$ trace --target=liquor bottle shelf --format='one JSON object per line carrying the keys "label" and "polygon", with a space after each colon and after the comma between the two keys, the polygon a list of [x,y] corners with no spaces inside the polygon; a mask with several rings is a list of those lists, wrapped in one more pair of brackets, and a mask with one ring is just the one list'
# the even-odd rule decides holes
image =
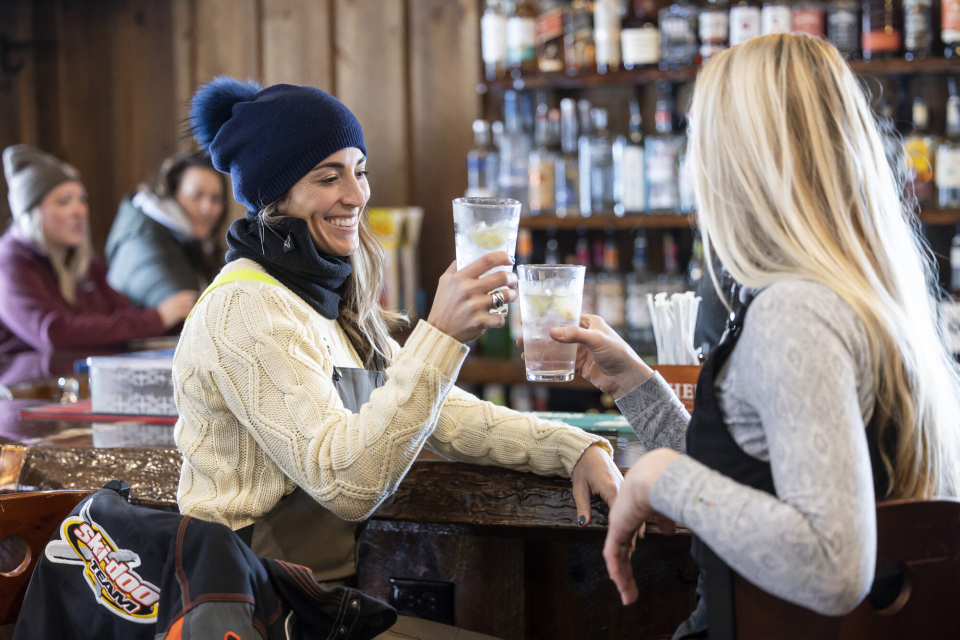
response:
{"label": "liquor bottle shelf", "polygon": [[920,220],[923,224],[932,225],[951,225],[960,222],[960,210],[956,209],[930,209],[920,213]]}
{"label": "liquor bottle shelf", "polygon": [[622,217],[610,216],[594,216],[585,218],[577,216],[571,217],[558,217],[551,215],[532,216],[521,218],[520,223],[521,227],[533,230],[542,230],[550,228],[563,229],[576,229],[582,227],[588,229],[598,229],[613,228],[619,230],[631,230],[641,228],[689,228],[696,225],[696,216],[686,214],[658,214],[642,215],[627,215]]}
{"label": "liquor bottle shelf", "polygon": [[[533,230],[542,230],[553,228],[562,230],[584,228],[590,230],[612,228],[616,230],[632,230],[642,228],[657,228],[666,229],[689,228],[696,226],[696,216],[692,214],[650,214],[618,217],[614,216],[570,217],[559,217],[548,215],[524,217],[520,221],[520,226]],[[923,224],[934,225],[948,225],[960,222],[960,209],[928,209],[920,214],[920,220]]]}
{"label": "liquor bottle shelf", "polygon": [[[466,359],[461,367],[458,378],[459,382],[474,384],[501,384],[506,385],[527,384],[524,364],[522,360],[476,357],[471,356]],[[566,389],[585,390],[595,391],[596,387],[578,375],[570,382],[544,383],[530,383],[534,384],[544,384],[552,386],[560,386]]]}
{"label": "liquor bottle shelf", "polygon": [[[517,77],[511,76],[482,83],[480,91],[485,91],[490,88],[509,89],[581,89],[601,86],[633,84],[638,85],[648,84],[663,80],[674,82],[688,82],[694,80],[699,70],[698,65],[665,70],[654,67],[646,67],[630,70],[623,69],[603,74],[594,72],[575,75],[568,75],[564,73],[524,74]],[[880,76],[895,75],[960,73],[960,58],[933,57],[924,59],[910,60],[900,58],[850,62],[851,69],[857,74]]]}

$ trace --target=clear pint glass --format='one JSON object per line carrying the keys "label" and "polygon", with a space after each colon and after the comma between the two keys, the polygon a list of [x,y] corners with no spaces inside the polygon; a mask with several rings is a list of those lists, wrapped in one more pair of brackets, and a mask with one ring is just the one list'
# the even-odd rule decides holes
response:
{"label": "clear pint glass", "polygon": [[[515,256],[521,205],[517,200],[494,198],[458,198],[453,201],[457,268],[462,269],[486,254],[498,251],[505,251],[513,261]],[[512,266],[502,266],[491,270],[483,275],[499,271],[512,271]],[[504,315],[507,313],[507,304],[491,311]]]}
{"label": "clear pint glass", "polygon": [[563,265],[520,265],[518,269],[519,291],[526,372],[527,379],[531,381],[571,381],[574,377],[577,344],[560,344],[550,337],[550,328],[579,325],[585,270],[585,266]]}

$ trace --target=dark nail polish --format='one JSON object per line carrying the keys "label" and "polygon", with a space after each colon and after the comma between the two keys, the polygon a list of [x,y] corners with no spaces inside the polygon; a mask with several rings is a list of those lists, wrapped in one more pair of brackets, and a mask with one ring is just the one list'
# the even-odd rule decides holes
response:
{"label": "dark nail polish", "polygon": [[579,526],[584,526],[586,522],[586,517],[582,515],[579,518],[578,523],[579,521]]}

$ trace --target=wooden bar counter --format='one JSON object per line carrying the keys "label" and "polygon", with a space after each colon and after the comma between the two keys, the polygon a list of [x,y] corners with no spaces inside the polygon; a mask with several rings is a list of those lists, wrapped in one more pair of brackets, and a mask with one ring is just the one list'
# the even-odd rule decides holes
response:
{"label": "wooden bar counter", "polygon": [[[662,535],[652,520],[632,559],[641,595],[639,603],[624,609],[606,572],[601,554],[606,528],[606,507],[595,498],[591,525],[579,528],[569,480],[450,461],[426,450],[417,459],[396,492],[378,508],[368,524],[360,550],[359,588],[387,601],[393,593],[392,579],[453,583],[453,620],[458,626],[507,639],[567,638],[667,638],[695,606],[696,567],[689,556],[689,535]],[[130,483],[133,502],[173,511],[182,457],[172,445],[172,427],[131,423],[107,424],[19,419],[19,409],[42,402],[35,400],[0,400],[0,490],[95,489],[114,477]],[[611,436],[621,468],[640,453],[635,439]],[[418,600],[398,591],[398,605],[430,610],[437,606],[432,595]]]}

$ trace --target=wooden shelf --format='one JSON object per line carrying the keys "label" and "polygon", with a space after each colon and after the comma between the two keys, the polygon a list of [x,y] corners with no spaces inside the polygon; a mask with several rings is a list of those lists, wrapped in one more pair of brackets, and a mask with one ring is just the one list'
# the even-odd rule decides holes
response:
{"label": "wooden shelf", "polygon": [[[586,218],[577,217],[535,216],[521,218],[519,227],[534,230],[544,230],[551,228],[563,230],[583,228],[590,230],[612,228],[616,230],[633,230],[643,228],[678,229],[683,228],[692,228],[696,226],[696,214],[652,214],[617,217],[613,216],[597,216]],[[931,225],[949,225],[960,222],[960,209],[952,209],[942,210],[929,208],[919,216],[921,223]]]}
{"label": "wooden shelf", "polygon": [[632,230],[640,228],[690,228],[696,226],[696,216],[687,214],[653,214],[649,215],[638,215],[618,217],[614,216],[570,217],[561,218],[549,215],[524,217],[520,221],[520,227],[535,230],[542,230],[550,228],[565,229],[576,229],[582,227],[588,229],[604,229],[610,227],[617,230]]}
{"label": "wooden shelf", "polygon": [[[643,85],[659,81],[688,82],[695,80],[700,66],[689,66],[665,70],[654,67],[646,67],[630,70],[623,69],[603,74],[594,72],[575,75],[560,73],[520,75],[516,77],[510,76],[481,84],[481,91],[494,88],[503,89],[580,89],[616,85]],[[850,61],[851,68],[856,74],[879,76],[921,74],[960,74],[960,58],[933,57],[925,59],[909,61],[903,58],[869,61]]]}
{"label": "wooden shelf", "polygon": [[925,212],[921,212],[919,216],[921,223],[931,225],[951,225],[960,222],[960,210],[954,209],[941,210],[935,209],[929,209]]}
{"label": "wooden shelf", "polygon": [[474,384],[501,384],[505,385],[524,384],[545,384],[549,386],[558,386],[566,389],[587,390],[596,391],[596,387],[578,375],[572,382],[541,383],[533,383],[526,380],[524,362],[520,359],[512,360],[495,358],[473,357],[468,357],[461,367],[458,378],[459,382]]}

